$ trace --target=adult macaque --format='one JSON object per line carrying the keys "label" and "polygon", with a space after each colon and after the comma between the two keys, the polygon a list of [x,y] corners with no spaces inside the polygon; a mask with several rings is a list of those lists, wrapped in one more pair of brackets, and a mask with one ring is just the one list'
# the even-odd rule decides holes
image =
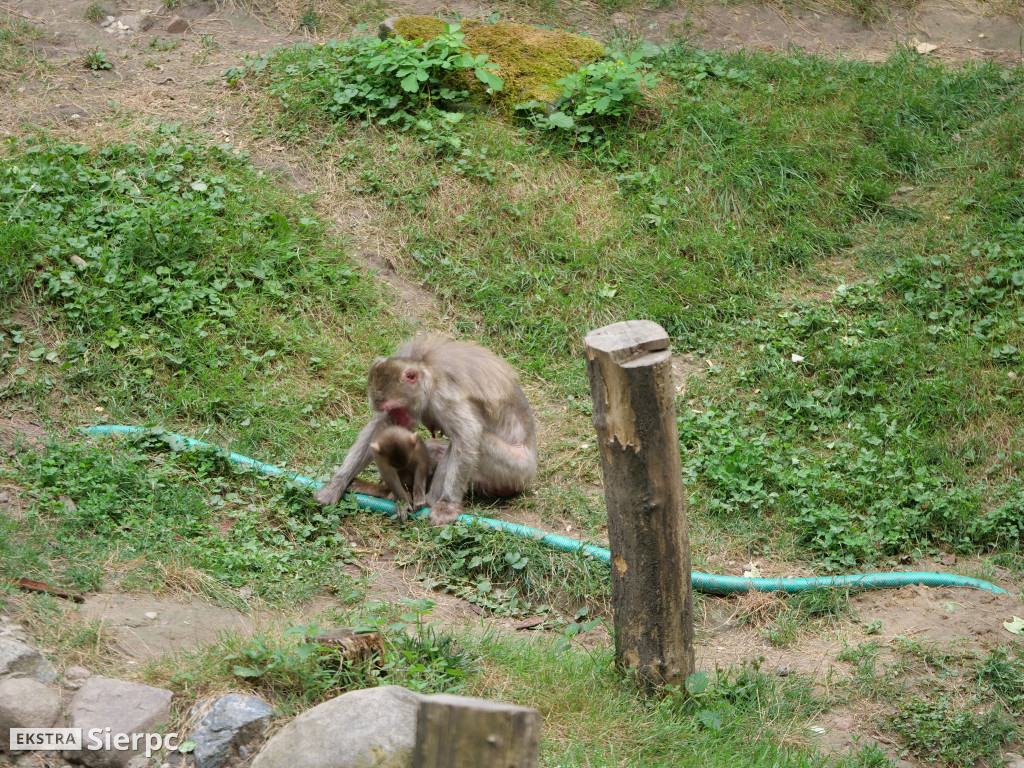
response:
{"label": "adult macaque", "polygon": [[425,335],[404,343],[393,356],[376,360],[369,372],[369,400],[376,413],[359,435],[336,474],[313,496],[320,504],[336,504],[355,477],[373,460],[371,444],[380,426],[391,423],[411,429],[422,423],[433,433],[440,432],[450,438],[450,445],[440,460],[426,498],[432,525],[445,525],[461,515],[463,497],[469,488],[491,496],[508,496],[523,491],[535,476],[537,461],[535,426],[530,408],[512,367],[489,351],[472,343]]}
{"label": "adult macaque", "polygon": [[375,435],[371,448],[374,462],[384,483],[396,498],[396,516],[399,523],[405,522],[409,513],[426,505],[426,490],[438,463],[424,441],[414,432],[404,427],[389,424],[383,426]]}

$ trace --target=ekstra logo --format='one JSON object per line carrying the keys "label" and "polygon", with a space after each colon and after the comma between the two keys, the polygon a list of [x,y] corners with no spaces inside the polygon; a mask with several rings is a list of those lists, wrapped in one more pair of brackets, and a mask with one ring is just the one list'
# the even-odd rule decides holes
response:
{"label": "ekstra logo", "polygon": [[79,751],[84,750],[107,750],[141,752],[148,758],[156,751],[177,749],[179,738],[177,733],[160,734],[156,733],[113,733],[111,728],[96,728],[84,731],[80,728],[10,728],[10,747],[11,751],[58,750]]}

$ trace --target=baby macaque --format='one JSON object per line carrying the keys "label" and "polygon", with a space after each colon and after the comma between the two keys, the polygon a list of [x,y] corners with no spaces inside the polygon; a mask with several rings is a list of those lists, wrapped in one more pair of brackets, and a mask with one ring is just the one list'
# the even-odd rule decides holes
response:
{"label": "baby macaque", "polygon": [[426,505],[426,491],[438,464],[424,441],[414,432],[404,427],[385,424],[375,435],[371,447],[374,462],[383,481],[396,500],[396,518],[400,523],[405,522],[409,513]]}

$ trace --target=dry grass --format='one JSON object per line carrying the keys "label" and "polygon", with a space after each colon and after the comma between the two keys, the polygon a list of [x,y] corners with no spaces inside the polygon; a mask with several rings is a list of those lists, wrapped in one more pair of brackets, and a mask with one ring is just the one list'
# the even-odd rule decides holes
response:
{"label": "dry grass", "polygon": [[84,666],[96,674],[118,677],[134,677],[136,672],[118,650],[115,637],[107,632],[102,622],[87,620],[80,615],[74,604],[44,595],[20,595],[6,599],[4,613],[12,616],[20,623],[47,649],[60,649],[59,663],[55,664],[59,671],[75,665]]}

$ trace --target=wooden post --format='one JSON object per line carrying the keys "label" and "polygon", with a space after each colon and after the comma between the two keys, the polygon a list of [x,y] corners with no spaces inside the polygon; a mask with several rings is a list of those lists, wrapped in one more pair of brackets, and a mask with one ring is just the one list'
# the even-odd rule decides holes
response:
{"label": "wooden post", "polygon": [[659,324],[648,321],[623,321],[590,332],[585,339],[586,361],[594,404],[593,419],[597,434],[603,471],[612,565],[612,603],[614,612],[616,660],[621,669],[633,670],[650,685],[682,685],[694,670],[692,594],[688,529],[685,513],[669,336]]}
{"label": "wooden post", "polygon": [[534,709],[480,699],[443,694],[422,696],[419,704],[413,768],[537,768],[539,755],[540,714]]}

